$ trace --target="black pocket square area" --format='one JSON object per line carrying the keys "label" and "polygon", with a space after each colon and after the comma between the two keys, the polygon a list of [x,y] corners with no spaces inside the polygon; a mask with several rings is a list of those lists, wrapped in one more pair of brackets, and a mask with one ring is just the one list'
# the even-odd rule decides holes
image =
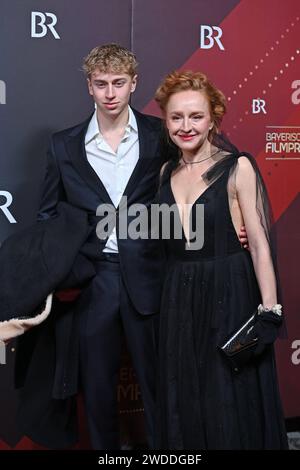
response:
{"label": "black pocket square area", "polygon": [[258,338],[255,334],[251,334],[257,319],[257,315],[255,312],[247,321],[243,323],[241,327],[234,331],[219,347],[219,349],[222,353],[229,361],[231,366],[235,372],[239,372],[244,365],[250,360],[257,346]]}

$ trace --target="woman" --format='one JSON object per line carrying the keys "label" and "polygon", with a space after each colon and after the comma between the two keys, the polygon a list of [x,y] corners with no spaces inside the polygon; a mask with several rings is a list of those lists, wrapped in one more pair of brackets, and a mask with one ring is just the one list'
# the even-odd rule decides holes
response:
{"label": "woman", "polygon": [[[268,209],[265,188],[254,159],[249,154],[241,154],[218,133],[225,110],[225,96],[201,73],[187,72],[172,72],[164,80],[156,92],[156,100],[162,110],[170,139],[178,148],[178,160],[165,163],[161,173],[160,202],[175,208],[171,224],[171,237],[164,242],[168,260],[168,265],[161,306],[157,447],[163,449],[278,449],[288,447],[278,388],[272,343],[276,338],[281,321],[281,306],[277,304],[276,282],[268,235]],[[257,308],[261,304],[255,327],[247,333],[256,343],[253,355],[240,370],[234,370],[219,347]],[[249,251],[242,248],[237,236],[238,228],[245,225],[249,243]],[[181,237],[178,237],[178,223],[180,225]]]}

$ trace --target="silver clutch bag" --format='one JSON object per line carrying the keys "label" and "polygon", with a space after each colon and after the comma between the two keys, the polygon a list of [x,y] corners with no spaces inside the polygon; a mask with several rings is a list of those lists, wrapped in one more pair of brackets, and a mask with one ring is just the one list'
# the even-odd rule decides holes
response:
{"label": "silver clutch bag", "polygon": [[255,335],[251,334],[251,332],[256,322],[257,312],[255,313],[226,339],[225,342],[220,345],[219,348],[222,353],[229,361],[231,366],[235,372],[239,372],[242,367],[249,361],[257,345],[258,339]]}

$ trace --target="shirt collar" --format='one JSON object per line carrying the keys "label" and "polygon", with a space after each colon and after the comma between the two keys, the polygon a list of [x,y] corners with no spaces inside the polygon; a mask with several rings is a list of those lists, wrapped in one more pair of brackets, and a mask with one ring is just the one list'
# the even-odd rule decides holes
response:
{"label": "shirt collar", "polygon": [[87,131],[85,137],[85,145],[86,145],[90,142],[100,133],[97,119],[97,111],[96,109],[89,123]]}
{"label": "shirt collar", "polygon": [[137,133],[138,131],[137,123],[136,118],[130,106],[129,107],[129,118],[128,123],[126,127],[126,130],[130,128],[131,129]]}
{"label": "shirt collar", "polygon": [[[102,139],[102,135],[98,125],[97,116],[97,110],[95,110],[88,126],[88,128],[85,137],[85,145],[86,145],[98,136]],[[128,106],[129,113],[129,117],[127,125],[125,129],[125,131],[124,138],[128,137],[131,131],[138,133],[138,130],[136,118],[130,106]]]}

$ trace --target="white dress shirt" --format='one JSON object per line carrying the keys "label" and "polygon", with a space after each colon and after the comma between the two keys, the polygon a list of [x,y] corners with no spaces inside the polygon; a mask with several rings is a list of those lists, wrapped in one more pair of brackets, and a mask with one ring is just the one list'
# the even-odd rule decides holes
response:
{"label": "white dress shirt", "polygon": [[[98,124],[96,110],[94,113],[88,127],[85,138],[85,148],[88,161],[95,171],[105,187],[116,209],[119,204],[127,184],[139,158],[139,146],[137,122],[132,110],[129,106],[129,118],[124,135],[115,153],[110,146],[104,139]],[[118,253],[118,246],[116,234],[116,229],[114,228],[108,239],[103,251],[107,252]]]}

